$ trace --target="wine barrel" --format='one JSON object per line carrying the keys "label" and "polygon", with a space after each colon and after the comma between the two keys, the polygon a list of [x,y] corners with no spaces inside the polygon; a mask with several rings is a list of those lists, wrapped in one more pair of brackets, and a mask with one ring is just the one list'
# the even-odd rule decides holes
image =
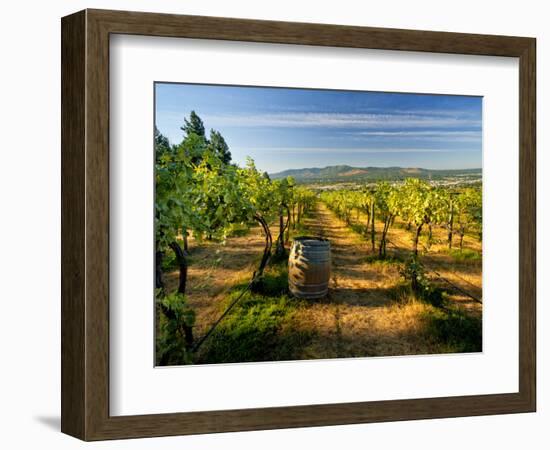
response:
{"label": "wine barrel", "polygon": [[325,238],[303,236],[294,239],[291,248],[289,258],[289,272],[288,276],[290,293],[299,298],[310,299],[322,298],[327,295],[330,276],[331,257],[330,256],[330,242]]}

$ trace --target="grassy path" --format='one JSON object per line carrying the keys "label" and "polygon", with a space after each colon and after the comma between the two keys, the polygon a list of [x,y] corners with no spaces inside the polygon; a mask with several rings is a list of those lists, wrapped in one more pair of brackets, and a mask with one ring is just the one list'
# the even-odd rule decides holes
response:
{"label": "grassy path", "polygon": [[354,233],[323,204],[319,203],[313,215],[306,222],[306,227],[315,234],[328,238],[331,242],[332,262],[332,268],[330,288],[330,299],[337,303],[352,305],[360,305],[373,307],[387,305],[390,301],[389,297],[396,282],[399,278],[399,273],[395,267],[387,264],[372,264],[367,261],[368,244]]}
{"label": "grassy path", "polygon": [[445,351],[440,345],[426,336],[426,315],[431,307],[418,302],[402,301],[403,290],[399,273],[396,265],[383,262],[369,262],[367,255],[367,244],[361,237],[354,233],[324,205],[319,203],[313,213],[303,223],[310,233],[326,237],[331,241],[332,261],[331,279],[327,298],[311,302],[299,311],[298,317],[302,327],[315,331],[314,337],[303,351],[302,358],[321,358],[421,354]]}

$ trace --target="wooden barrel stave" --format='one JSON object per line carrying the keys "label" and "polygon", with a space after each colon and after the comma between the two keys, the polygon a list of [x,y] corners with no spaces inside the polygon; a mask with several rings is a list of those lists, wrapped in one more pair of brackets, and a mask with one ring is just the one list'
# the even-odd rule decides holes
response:
{"label": "wooden barrel stave", "polygon": [[304,236],[295,238],[292,245],[289,258],[289,289],[292,294],[298,298],[311,299],[321,298],[327,295],[330,276],[330,267],[331,263],[330,252],[330,243],[327,239],[321,238]]}

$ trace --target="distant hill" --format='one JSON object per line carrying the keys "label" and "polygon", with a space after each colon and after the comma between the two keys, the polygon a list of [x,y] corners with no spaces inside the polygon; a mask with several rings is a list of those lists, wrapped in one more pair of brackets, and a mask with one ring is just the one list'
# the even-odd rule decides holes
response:
{"label": "distant hill", "polygon": [[281,179],[291,175],[297,182],[329,182],[362,181],[393,180],[399,180],[411,177],[427,179],[438,179],[456,176],[481,176],[481,169],[439,170],[416,168],[388,167],[354,167],[346,165],[337,165],[320,168],[289,169],[281,172],[269,174],[272,179]]}

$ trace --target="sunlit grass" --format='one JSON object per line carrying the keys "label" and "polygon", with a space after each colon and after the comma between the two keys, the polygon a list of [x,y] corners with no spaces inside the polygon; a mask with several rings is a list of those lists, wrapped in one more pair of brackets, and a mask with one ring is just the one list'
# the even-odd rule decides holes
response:
{"label": "sunlit grass", "polygon": [[456,261],[481,261],[482,257],[481,253],[470,249],[463,249],[462,251],[455,249],[453,249],[448,252]]}
{"label": "sunlit grass", "polygon": [[[289,297],[287,293],[287,273],[284,265],[279,265],[271,268],[257,287],[255,292],[247,291],[227,316],[219,325],[205,343],[203,348],[198,356],[198,362],[205,363],[220,363],[287,360],[296,359],[296,351],[303,347],[311,335],[311,332],[301,330],[294,326],[294,316],[298,308],[302,306],[302,301]],[[223,302],[220,312],[233,302],[246,288],[246,284],[241,284],[236,286]]]}

